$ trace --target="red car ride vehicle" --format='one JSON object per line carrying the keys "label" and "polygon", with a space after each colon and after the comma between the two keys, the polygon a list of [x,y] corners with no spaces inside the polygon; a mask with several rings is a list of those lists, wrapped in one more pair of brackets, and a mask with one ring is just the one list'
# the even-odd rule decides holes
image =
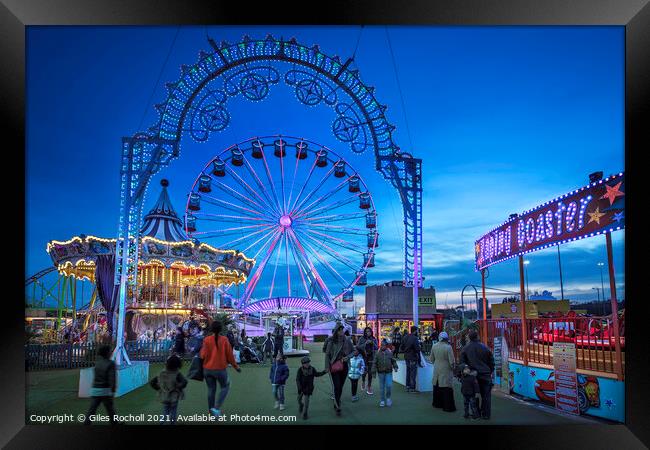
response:
{"label": "red car ride vehicle", "polygon": [[[586,376],[581,374],[577,374],[578,390],[578,404],[580,413],[584,413],[591,407],[600,408],[600,400],[599,383],[597,378],[593,376]],[[539,400],[550,405],[555,405],[555,390],[554,373],[552,370],[547,380],[536,380],[534,389]]]}
{"label": "red car ride vehicle", "polygon": [[535,328],[533,331],[533,339],[544,343],[563,342],[575,342],[576,337],[575,324],[573,321],[567,320],[560,320],[556,321],[550,321],[546,322],[540,327]]}
{"label": "red car ride vehicle", "polygon": [[[615,339],[614,334],[611,329],[611,321],[606,318],[596,318],[576,317],[574,312],[570,311],[566,316],[555,317],[550,320],[546,321],[533,329],[533,340],[541,343],[550,344],[554,342],[572,342],[576,344],[576,347],[591,348],[602,348],[613,349],[615,345]],[[619,318],[620,340],[621,348],[625,348],[624,325],[624,311]]]}

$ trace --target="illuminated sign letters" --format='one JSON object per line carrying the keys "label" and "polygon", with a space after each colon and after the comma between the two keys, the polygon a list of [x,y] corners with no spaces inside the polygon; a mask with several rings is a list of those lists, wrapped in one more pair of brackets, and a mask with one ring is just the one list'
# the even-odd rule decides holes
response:
{"label": "illuminated sign letters", "polygon": [[625,225],[624,209],[625,177],[624,173],[619,173],[566,194],[512,218],[476,241],[475,246],[476,269],[480,270],[491,265],[522,254],[543,249],[555,245],[622,229]]}

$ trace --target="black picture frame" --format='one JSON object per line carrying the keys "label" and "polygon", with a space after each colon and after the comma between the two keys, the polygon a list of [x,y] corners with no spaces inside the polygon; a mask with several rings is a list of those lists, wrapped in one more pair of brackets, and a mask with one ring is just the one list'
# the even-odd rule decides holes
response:
{"label": "black picture frame", "polygon": [[[650,77],[650,7],[647,0],[456,0],[426,1],[356,0],[323,2],[319,5],[309,2],[277,2],[257,3],[187,0],[132,1],[124,0],[2,0],[0,7],[0,82],[3,86],[0,101],[5,133],[14,140],[5,141],[4,189],[6,237],[16,248],[5,248],[5,260],[10,263],[5,275],[12,289],[5,292],[2,332],[2,361],[0,443],[8,448],[103,448],[138,442],[143,436],[166,440],[170,432],[156,427],[101,427],[25,425],[25,374],[24,370],[22,293],[17,287],[24,271],[24,229],[15,224],[16,218],[25,218],[24,198],[12,191],[29,188],[21,174],[29,170],[25,163],[25,27],[31,25],[82,25],[321,24],[486,25],[616,25],[625,27],[625,153],[628,201],[640,204],[642,159],[647,147],[646,133]],[[386,446],[392,434],[397,446],[436,445],[436,436],[449,436],[462,447],[474,440],[500,448],[643,448],[650,444],[648,381],[649,374],[642,291],[640,282],[641,250],[648,248],[640,231],[642,218],[634,204],[628,203],[626,240],[625,254],[627,303],[626,420],[625,425],[516,427],[480,426],[434,430],[423,429],[387,431],[392,428],[362,430],[360,436],[380,436]],[[311,428],[312,434],[295,438],[298,445],[307,445],[329,435],[323,428]],[[198,435],[206,431],[214,438],[214,430],[192,428],[195,441],[185,445],[214,445]],[[327,441],[334,445],[363,445],[364,441],[345,436]],[[257,427],[259,439],[268,439],[269,427]],[[248,441],[236,426],[228,431],[239,434],[241,441]]]}

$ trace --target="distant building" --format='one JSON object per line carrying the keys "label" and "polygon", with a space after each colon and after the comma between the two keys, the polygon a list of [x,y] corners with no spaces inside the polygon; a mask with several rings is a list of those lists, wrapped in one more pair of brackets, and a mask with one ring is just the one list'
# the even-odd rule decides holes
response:
{"label": "distant building", "polygon": [[533,295],[532,293],[527,300],[532,300],[530,301],[539,300],[556,300],[558,299],[553,296],[551,291],[544,290],[540,295],[536,290]]}
{"label": "distant building", "polygon": [[[412,324],[413,308],[413,287],[404,285],[403,281],[393,281],[378,285],[366,286],[364,314],[359,314],[359,330],[368,325],[375,331],[376,336],[389,337],[394,328],[409,329]],[[440,330],[442,326],[442,319],[443,315],[436,312],[436,305],[435,288],[431,285],[429,288],[421,287],[418,290],[419,305],[418,309],[419,323],[422,330],[422,336],[428,335],[434,328]]]}

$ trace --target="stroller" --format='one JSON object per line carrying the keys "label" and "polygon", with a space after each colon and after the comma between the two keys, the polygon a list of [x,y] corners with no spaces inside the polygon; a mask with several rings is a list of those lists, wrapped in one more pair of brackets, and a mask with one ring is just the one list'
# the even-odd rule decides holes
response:
{"label": "stroller", "polygon": [[261,364],[262,360],[262,356],[253,342],[249,340],[246,344],[242,344],[241,352],[240,356],[241,360],[241,363],[254,363]]}

